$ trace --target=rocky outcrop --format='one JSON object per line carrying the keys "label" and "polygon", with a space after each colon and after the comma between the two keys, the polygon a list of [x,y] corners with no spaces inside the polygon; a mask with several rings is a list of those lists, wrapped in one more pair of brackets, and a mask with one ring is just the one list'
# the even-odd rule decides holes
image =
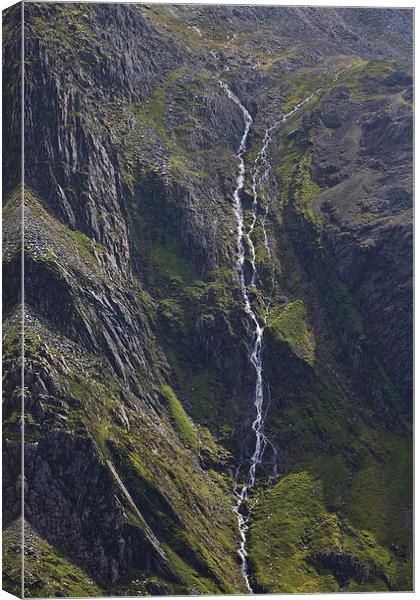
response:
{"label": "rocky outcrop", "polygon": [[[411,165],[412,120],[410,107],[399,99],[410,78],[408,73],[390,99],[357,103],[352,102],[348,88],[339,89],[328,96],[313,117],[315,124],[311,135],[314,145],[313,177],[322,187],[317,203],[325,218],[326,238],[340,274],[352,292],[362,315],[377,355],[393,378],[407,403],[411,403],[412,389],[411,357],[412,343],[412,301],[411,288],[412,270]],[[333,133],[326,133],[326,129],[333,129]],[[382,81],[389,81],[389,76]]]}

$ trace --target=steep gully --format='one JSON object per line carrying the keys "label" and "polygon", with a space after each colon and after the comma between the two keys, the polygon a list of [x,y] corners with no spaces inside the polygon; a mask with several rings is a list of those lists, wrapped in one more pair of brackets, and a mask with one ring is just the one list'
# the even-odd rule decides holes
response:
{"label": "steep gully", "polygon": [[[218,81],[227,95],[240,109],[243,115],[245,127],[237,153],[239,166],[233,198],[233,204],[237,222],[237,258],[236,265],[245,311],[250,318],[252,329],[250,361],[256,376],[253,399],[256,415],[251,427],[255,434],[255,449],[250,461],[250,467],[245,482],[240,491],[236,491],[237,502],[234,510],[238,520],[240,536],[240,546],[238,552],[241,563],[241,568],[248,591],[254,593],[249,580],[248,557],[246,549],[249,516],[245,505],[250,491],[255,486],[257,466],[261,463],[267,445],[272,446],[274,462],[274,475],[276,475],[276,449],[271,444],[264,432],[264,390],[262,350],[264,333],[275,287],[275,267],[268,239],[266,226],[270,205],[267,197],[261,224],[265,249],[271,262],[271,288],[262,319],[258,317],[252,305],[249,292],[249,286],[256,286],[258,279],[255,248],[252,238],[259,211],[259,195],[269,178],[271,166],[267,151],[276,128],[307,103],[326,86],[321,86],[300,102],[289,112],[285,114],[270,127],[266,129],[262,145],[255,159],[251,175],[253,200],[252,209],[252,220],[249,229],[245,233],[244,212],[241,197],[245,182],[245,170],[244,155],[246,151],[247,140],[254,121],[249,112],[225,82]],[[246,250],[244,240],[246,236],[249,248],[251,269],[250,282],[246,283],[245,264]],[[336,73],[331,83],[335,82],[344,69]]]}

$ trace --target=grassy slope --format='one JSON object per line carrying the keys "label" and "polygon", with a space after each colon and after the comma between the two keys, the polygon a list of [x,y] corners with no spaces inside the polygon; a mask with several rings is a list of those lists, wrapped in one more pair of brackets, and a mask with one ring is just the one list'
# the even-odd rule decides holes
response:
{"label": "grassy slope", "polygon": [[[75,597],[98,596],[103,595],[103,590],[81,569],[72,562],[63,556],[62,551],[54,547],[36,533],[30,526],[25,524],[25,594],[37,597],[59,597],[68,596]],[[21,592],[20,572],[14,568],[14,564],[20,564],[21,521],[19,519],[3,531],[4,559],[4,585],[8,591],[19,596]]]}

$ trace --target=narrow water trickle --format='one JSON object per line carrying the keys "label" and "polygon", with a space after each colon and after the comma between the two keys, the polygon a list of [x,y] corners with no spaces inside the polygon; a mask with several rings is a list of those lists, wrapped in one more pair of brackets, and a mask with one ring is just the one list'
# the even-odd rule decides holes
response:
{"label": "narrow water trickle", "polygon": [[[225,82],[218,81],[228,96],[241,110],[244,121],[244,130],[237,153],[239,166],[233,198],[233,204],[237,220],[237,258],[236,265],[245,311],[250,318],[252,329],[250,362],[255,372],[255,385],[253,399],[256,415],[251,427],[255,434],[255,448],[250,460],[250,466],[245,483],[239,491],[235,491],[237,498],[235,511],[238,521],[241,542],[238,552],[241,562],[241,568],[248,591],[254,593],[249,580],[248,557],[246,546],[249,527],[246,503],[249,491],[255,486],[257,466],[261,463],[267,445],[272,446],[274,461],[274,475],[277,475],[277,452],[264,433],[264,388],[262,355],[264,330],[266,326],[275,287],[275,265],[269,243],[266,226],[270,206],[267,199],[265,203],[265,209],[261,222],[264,245],[271,264],[271,288],[262,320],[252,307],[248,286],[256,286],[258,282],[258,273],[255,248],[252,237],[257,221],[259,210],[259,196],[264,185],[268,182],[271,168],[267,153],[275,129],[314,97],[324,86],[317,89],[300,102],[290,111],[282,116],[270,127],[266,129],[261,148],[256,157],[251,173],[253,198],[252,211],[252,223],[245,233],[244,212],[240,196],[245,184],[245,168],[244,157],[247,141],[253,122],[251,115]],[[250,256],[251,272],[250,281],[247,286],[245,275],[245,248],[244,239],[246,235]],[[336,73],[332,82],[336,81],[338,77],[345,69]]]}
{"label": "narrow water trickle", "polygon": [[[245,484],[237,495],[238,500],[235,511],[238,519],[241,540],[240,547],[238,552],[241,560],[241,567],[249,593],[253,592],[249,580],[246,544],[246,538],[248,530],[248,520],[243,510],[248,494],[248,490],[254,486],[255,482],[257,465],[260,464],[267,444],[267,439],[264,433],[264,416],[263,412],[264,394],[262,355],[262,347],[265,322],[261,324],[256,313],[252,307],[245,278],[244,264],[245,260],[244,229],[244,213],[240,195],[245,183],[245,166],[243,157],[245,152],[247,139],[253,122],[252,117],[236,96],[224,82],[219,82],[227,94],[241,109],[244,119],[245,126],[237,154],[239,163],[239,169],[233,196],[235,213],[237,218],[237,270],[246,312],[249,316],[252,324],[251,363],[255,371],[256,379],[254,395],[254,404],[256,411],[256,416],[251,427],[255,433],[255,449],[251,459],[251,464]],[[252,226],[248,234],[248,240],[251,256],[251,284],[255,285],[258,276],[256,264],[255,250],[251,234],[256,222],[258,206],[257,207],[256,188],[257,183],[255,180],[255,189]]]}

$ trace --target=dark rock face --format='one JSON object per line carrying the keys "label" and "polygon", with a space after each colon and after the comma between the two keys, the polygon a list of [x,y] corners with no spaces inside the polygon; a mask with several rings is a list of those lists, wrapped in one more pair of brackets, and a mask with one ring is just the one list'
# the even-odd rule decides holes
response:
{"label": "dark rock face", "polygon": [[[20,370],[20,320],[21,216],[17,146],[4,155],[4,274],[10,285],[5,292],[4,527],[13,541],[24,488],[26,526],[38,551],[27,550],[26,592],[33,596],[55,596],[235,593],[247,591],[237,558],[239,540],[233,490],[245,477],[255,446],[255,374],[250,365],[251,324],[245,312],[236,270],[237,222],[232,204],[238,165],[237,153],[244,129],[243,114],[220,86],[227,83],[254,118],[245,153],[245,184],[242,196],[247,231],[252,221],[253,169],[267,129],[274,125],[266,155],[268,169],[257,195],[259,204],[252,239],[259,276],[248,292],[257,315],[266,315],[263,352],[265,430],[268,442],[249,507],[251,527],[260,528],[259,505],[269,505],[273,535],[251,536],[249,550],[254,589],[266,592],[407,589],[411,586],[410,525],[410,408],[412,388],[412,204],[411,11],[404,10],[120,5],[25,4],[25,268],[25,474],[20,476],[21,409]],[[18,12],[9,11],[5,38],[7,137],[19,128],[19,107],[13,94],[19,61]],[[269,499],[290,473],[305,474],[307,488],[295,483],[283,493],[281,507]],[[244,269],[248,280],[252,256],[248,237]],[[9,589],[19,589],[15,571],[8,569]],[[266,557],[272,555],[279,573],[275,579]],[[322,533],[298,529],[317,522]],[[58,564],[61,577],[49,579]]]}
{"label": "dark rock face", "polygon": [[[317,203],[326,218],[327,237],[340,274],[351,289],[364,319],[376,352],[397,384],[407,403],[411,404],[412,384],[411,354],[412,350],[412,295],[411,291],[412,269],[412,172],[412,118],[409,106],[396,103],[394,98],[355,105],[344,93],[337,97],[337,93],[325,99],[313,132],[315,161],[313,167],[314,178],[326,190],[321,192]],[[334,121],[334,133],[325,136],[325,128],[331,128],[331,115],[338,115],[342,123]],[[409,74],[400,80],[400,88],[409,85]]]}

